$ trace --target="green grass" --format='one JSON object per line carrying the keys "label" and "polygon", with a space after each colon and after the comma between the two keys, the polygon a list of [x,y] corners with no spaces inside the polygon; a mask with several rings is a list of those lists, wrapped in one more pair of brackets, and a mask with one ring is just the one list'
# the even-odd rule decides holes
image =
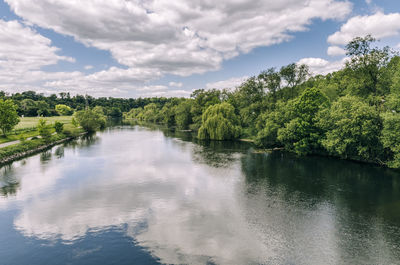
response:
{"label": "green grass", "polygon": [[[22,137],[27,138],[32,137],[40,135],[39,134],[36,128],[40,117],[23,117],[25,118],[20,118],[20,122],[18,124],[14,129],[14,130],[8,133],[7,137],[4,137],[1,133],[0,138],[0,144],[18,140]],[[70,130],[74,130],[72,124],[72,116],[56,116],[52,117],[44,117],[48,124],[54,124],[55,121],[60,121],[58,122],[64,123],[64,128],[70,128]],[[52,133],[55,131],[52,129]]]}
{"label": "green grass", "polygon": [[[15,128],[16,129],[23,129],[36,127],[40,118],[41,117],[23,117],[25,118],[20,118],[20,122],[18,124]],[[70,124],[72,121],[72,116],[56,116],[52,117],[43,117],[47,122],[49,124],[54,124],[55,121],[57,121],[61,122],[65,124]]]}
{"label": "green grass", "polygon": [[0,144],[13,141],[20,140],[22,136],[23,137],[26,138],[33,137],[38,135],[38,131],[36,129],[32,130],[29,130],[17,132],[17,134],[13,133],[8,134],[5,138],[2,134],[0,137]]}

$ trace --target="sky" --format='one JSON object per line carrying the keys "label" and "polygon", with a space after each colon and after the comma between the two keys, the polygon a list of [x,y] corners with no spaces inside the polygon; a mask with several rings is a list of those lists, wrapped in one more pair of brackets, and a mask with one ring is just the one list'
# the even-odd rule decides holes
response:
{"label": "sky", "polygon": [[194,89],[231,88],[237,86],[249,77],[271,67],[279,68],[293,62],[307,64],[313,74],[324,74],[340,69],[345,61],[344,46],[354,37],[370,34],[379,39],[378,46],[388,45],[400,51],[400,4],[398,0],[211,0],[50,0],[0,0],[0,90],[13,93],[31,90],[49,95],[64,92],[75,94],[87,94],[97,97],[170,97],[179,96],[188,97]]}

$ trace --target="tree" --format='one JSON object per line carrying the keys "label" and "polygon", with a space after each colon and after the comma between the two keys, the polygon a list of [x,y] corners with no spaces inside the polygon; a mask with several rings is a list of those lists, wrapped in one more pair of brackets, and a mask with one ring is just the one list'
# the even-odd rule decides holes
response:
{"label": "tree", "polygon": [[18,124],[19,120],[19,118],[17,112],[17,107],[13,102],[12,100],[6,100],[0,99],[0,129],[2,130],[4,137],[10,131]]}
{"label": "tree", "polygon": [[86,132],[94,132],[99,129],[104,128],[105,126],[106,121],[104,116],[99,113],[95,111],[90,109],[85,109],[87,110],[83,110],[75,112],[74,117],[76,120],[82,127]]}
{"label": "tree", "polygon": [[391,156],[389,159],[388,164],[391,167],[396,168],[400,168],[400,114],[398,113],[388,112],[383,115],[383,126],[381,138],[382,143],[384,147],[390,150]]}
{"label": "tree", "polygon": [[271,95],[273,104],[274,102],[275,104],[277,100],[276,96],[276,92],[280,89],[281,85],[281,78],[280,73],[276,72],[275,68],[270,68],[265,71],[261,72],[258,77],[258,79],[263,81],[264,86],[267,90],[270,95]]}
{"label": "tree", "polygon": [[301,65],[295,64],[297,63],[293,63],[286,66],[281,67],[279,74],[284,81],[285,81],[287,86],[290,90],[290,98],[294,98],[294,88],[302,83],[306,80],[309,75],[309,70],[308,66],[303,64]]}
{"label": "tree", "polygon": [[23,99],[20,103],[21,115],[30,116],[30,117],[35,116],[37,116],[37,112],[38,110],[37,105],[35,101],[31,99]]}
{"label": "tree", "polygon": [[322,140],[322,144],[331,154],[345,158],[349,158],[367,160],[375,160],[382,153],[382,147],[380,143],[379,137],[382,127],[382,122],[378,112],[375,108],[359,98],[354,96],[346,95],[333,103],[327,115],[321,119],[322,126],[327,130],[325,139]]}
{"label": "tree", "polygon": [[49,125],[48,126],[46,120],[41,118],[42,119],[39,119],[37,127],[38,129],[39,135],[46,141],[44,142],[49,142],[51,138],[51,129]]}
{"label": "tree", "polygon": [[221,103],[221,91],[220,91],[216,89],[207,90],[201,89],[200,89],[193,91],[193,92],[190,97],[194,99],[194,101],[191,108],[191,114],[194,125],[192,126],[194,129],[198,129],[201,125],[202,119],[202,115],[207,108],[212,105],[216,104]]}
{"label": "tree", "polygon": [[277,102],[276,107],[273,111],[268,111],[262,114],[259,118],[257,124],[257,133],[255,141],[257,145],[269,148],[282,146],[283,145],[278,139],[278,129],[284,128],[285,124],[291,121],[294,117],[295,109],[294,105],[296,100],[290,100],[286,102],[280,101]]}
{"label": "tree", "polygon": [[346,45],[346,55],[350,57],[350,59],[346,64],[346,68],[349,69],[352,74],[357,81],[359,90],[355,91],[357,95],[363,96],[367,96],[371,93],[373,97],[378,94],[377,87],[379,81],[383,70],[388,64],[393,53],[388,46],[381,49],[370,46],[377,40],[370,35],[363,37],[356,37]]}
{"label": "tree", "polygon": [[59,134],[63,132],[63,130],[64,124],[58,121],[57,120],[54,124],[54,128],[58,135]]}
{"label": "tree", "polygon": [[191,106],[191,101],[187,100],[184,100],[176,107],[175,112],[175,118],[176,124],[179,129],[184,129],[182,130],[188,129],[192,121],[191,112],[190,114]]}
{"label": "tree", "polygon": [[59,104],[55,106],[55,109],[60,115],[65,116],[72,115],[73,113],[73,109],[70,107],[66,105],[62,104]]}
{"label": "tree", "polygon": [[49,116],[50,113],[49,108],[50,108],[48,104],[43,100],[39,101],[36,102],[36,103],[38,111],[37,109],[37,115],[40,116],[45,116],[43,117]]}
{"label": "tree", "polygon": [[225,102],[211,106],[206,110],[202,116],[202,124],[198,132],[198,138],[202,139],[219,140],[228,140],[235,139],[239,137],[241,133],[241,129],[238,118],[234,111],[234,107],[228,103]]}
{"label": "tree", "polygon": [[297,100],[294,103],[295,118],[285,124],[285,127],[278,130],[278,140],[285,145],[288,150],[292,150],[299,154],[308,154],[316,152],[320,149],[320,140],[324,132],[318,124],[317,121],[318,113],[329,106],[329,100],[318,88],[307,88]]}
{"label": "tree", "polygon": [[120,108],[116,107],[112,107],[108,114],[108,116],[109,116],[113,118],[120,118],[122,117],[122,113]]}

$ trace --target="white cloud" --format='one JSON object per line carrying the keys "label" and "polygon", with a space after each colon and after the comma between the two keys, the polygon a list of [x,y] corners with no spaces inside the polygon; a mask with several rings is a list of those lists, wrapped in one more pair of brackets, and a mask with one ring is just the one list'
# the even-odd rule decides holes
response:
{"label": "white cloud", "polygon": [[91,65],[88,65],[84,66],[85,71],[86,70],[89,70],[95,68]]}
{"label": "white cloud", "polygon": [[343,48],[336,46],[330,46],[329,48],[328,46],[327,54],[331,56],[342,56],[346,54],[346,52]]}
{"label": "white cloud", "polygon": [[400,13],[385,14],[381,12],[378,12],[372,15],[362,16],[356,16],[350,19],[343,25],[341,27],[340,31],[337,32],[328,37],[328,42],[334,45],[345,45],[355,37],[360,36],[362,37],[368,34],[370,34],[378,39],[387,37],[398,36],[400,32]]}
{"label": "white cloud", "polygon": [[339,70],[345,65],[347,58],[341,59],[343,60],[335,61],[331,62],[321,58],[304,58],[300,60],[299,59],[298,64],[304,64],[309,66],[310,70],[310,72],[314,75],[322,74],[323,75]]}
{"label": "white cloud", "polygon": [[241,77],[235,77],[225,80],[209,83],[206,84],[206,89],[220,89],[218,90],[227,89],[234,89],[238,86],[240,85],[249,78],[248,76],[245,76]]}
{"label": "white cloud", "polygon": [[169,82],[169,86],[172,87],[178,87],[179,88],[183,86],[183,83],[181,82]]}
{"label": "white cloud", "polygon": [[47,65],[56,64],[58,61],[63,60],[70,62],[75,62],[75,58],[57,55],[59,49],[51,45],[51,40],[42,36],[30,28],[24,26],[17,21],[5,21],[0,19],[0,70],[2,74],[5,72],[16,72],[21,73],[30,70],[38,70],[42,67]]}
{"label": "white cloud", "polygon": [[98,85],[105,92],[110,89],[112,81],[115,88],[123,90],[135,90],[137,85],[128,84],[128,80],[134,79],[134,84],[139,78],[142,82],[168,74],[185,76],[219,69],[223,61],[249,51],[257,47],[277,44],[292,39],[292,32],[305,31],[314,19],[343,19],[351,12],[352,4],[347,1],[325,0],[257,0],[253,1],[237,0],[211,2],[204,0],[195,0],[163,1],[159,0],[137,1],[114,0],[110,1],[88,0],[89,1],[65,0],[54,1],[50,0],[37,1],[23,0],[6,0],[12,10],[29,24],[51,29],[59,33],[73,37],[86,45],[109,51],[118,62],[129,69],[111,69],[83,77],[75,81],[66,79],[56,80],[46,83],[58,89],[67,84],[92,89],[91,85]]}

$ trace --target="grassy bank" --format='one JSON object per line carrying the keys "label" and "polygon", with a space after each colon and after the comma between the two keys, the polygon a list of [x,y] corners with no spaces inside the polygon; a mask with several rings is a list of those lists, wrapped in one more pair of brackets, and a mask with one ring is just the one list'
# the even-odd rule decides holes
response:
{"label": "grassy bank", "polygon": [[[0,137],[0,144],[14,141],[19,140],[22,138],[26,139],[27,138],[38,136],[39,134],[36,127],[37,127],[38,122],[41,117],[25,117],[20,119],[20,121],[13,131],[9,133],[6,137],[2,135]],[[56,116],[54,117],[44,117],[48,124],[53,125],[56,121],[60,122],[64,124],[64,128],[68,128],[72,131],[72,116]],[[51,133],[54,133],[55,129],[51,129]]]}
{"label": "grassy bank", "polygon": [[82,129],[75,128],[73,131],[67,129],[64,133],[52,135],[48,142],[43,139],[34,139],[21,142],[17,144],[5,147],[0,149],[0,165],[7,163],[44,150],[53,146],[77,137],[85,133]]}

